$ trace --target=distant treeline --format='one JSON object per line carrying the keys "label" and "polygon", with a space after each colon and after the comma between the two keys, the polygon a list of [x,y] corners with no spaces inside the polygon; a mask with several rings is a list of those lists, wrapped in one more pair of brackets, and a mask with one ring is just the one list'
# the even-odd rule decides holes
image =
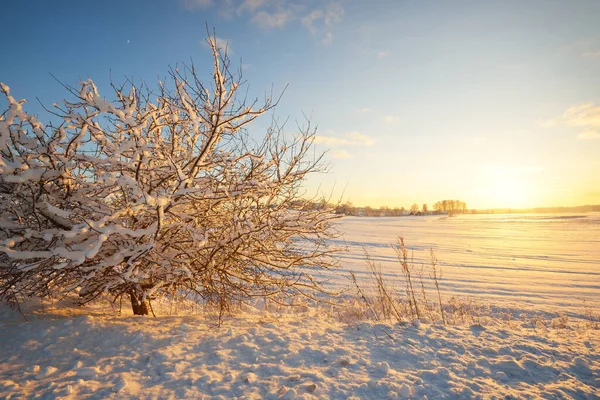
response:
{"label": "distant treeline", "polygon": [[390,207],[384,206],[377,208],[368,206],[364,207],[355,206],[350,202],[335,204],[329,203],[325,201],[313,201],[301,200],[293,203],[295,208],[307,210],[326,209],[324,208],[332,209],[338,214],[353,216],[388,217],[412,215],[424,215],[447,214],[451,215],[467,213],[474,214],[499,214],[522,213],[565,213],[569,212],[574,213],[600,212],[600,205],[590,205],[567,207],[543,207],[524,209],[503,208],[489,209],[474,209],[468,210],[466,202],[459,200],[444,200],[436,202],[431,209],[424,203],[420,208],[418,204],[413,204],[408,210],[404,207]]}
{"label": "distant treeline", "polygon": [[[411,214],[404,207],[400,207],[392,208],[385,206],[378,208],[368,207],[370,206],[362,207],[357,207],[348,202],[339,206],[335,207],[335,214],[341,214],[351,216],[367,216],[371,217],[388,216],[401,216]],[[417,212],[419,211],[417,208]]]}
{"label": "distant treeline", "polygon": [[464,201],[456,200],[443,200],[435,203],[432,210],[439,212],[447,212],[450,214],[467,213],[467,206]]}
{"label": "distant treeline", "polygon": [[383,217],[413,215],[454,214],[467,213],[467,206],[464,201],[456,200],[443,200],[435,203],[431,210],[426,203],[420,207],[415,203],[408,210],[404,207],[398,207],[392,208],[384,206],[378,208],[368,207],[356,207],[349,202],[335,206],[334,207],[336,213],[352,216],[368,216]]}
{"label": "distant treeline", "polygon": [[584,206],[560,207],[542,207],[523,209],[502,208],[494,209],[484,209],[472,210],[471,213],[484,214],[499,214],[522,213],[577,213],[600,212],[600,205],[582,205]]}

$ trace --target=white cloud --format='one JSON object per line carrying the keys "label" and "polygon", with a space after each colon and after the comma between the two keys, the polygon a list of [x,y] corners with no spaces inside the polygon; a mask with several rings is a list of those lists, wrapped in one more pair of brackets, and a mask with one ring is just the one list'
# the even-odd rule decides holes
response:
{"label": "white cloud", "polygon": [[356,110],[357,112],[365,114],[368,113],[372,112],[372,109],[367,107],[363,108],[360,108]]}
{"label": "white cloud", "polygon": [[238,10],[241,12],[241,11],[248,10],[253,11],[263,6],[267,3],[267,0],[244,0],[240,6]]}
{"label": "white cloud", "polygon": [[313,35],[323,35],[322,42],[327,45],[331,44],[333,41],[333,33],[331,29],[343,19],[344,13],[344,9],[340,2],[330,2],[322,9],[313,9],[300,20]]}
{"label": "white cloud", "polygon": [[567,109],[561,119],[566,124],[572,126],[578,126],[600,128],[600,107],[594,107],[594,103],[586,103]]}
{"label": "white cloud", "polygon": [[191,11],[194,11],[198,9],[205,8],[212,6],[212,0],[183,0],[183,6],[187,9]]}
{"label": "white cloud", "polygon": [[293,22],[301,23],[314,35],[326,44],[332,43],[334,26],[341,22],[344,16],[344,9],[340,1],[312,2],[313,7],[309,6],[305,0],[223,0],[219,1],[209,0],[180,0],[186,9],[193,11],[215,5],[220,15],[226,19],[239,18],[248,19],[263,30],[282,29]]}
{"label": "white cloud", "polygon": [[333,41],[333,35],[331,32],[327,32],[325,35],[325,36],[322,41],[323,44],[330,45]]}
{"label": "white cloud", "polygon": [[595,107],[593,103],[585,103],[570,108],[565,111],[562,116],[556,119],[547,121],[543,123],[543,126],[552,127],[562,125],[577,127],[585,129],[577,135],[577,139],[596,139],[600,138],[600,107]]}
{"label": "white cloud", "polygon": [[583,56],[587,58],[600,58],[600,51],[587,51],[583,53]]}
{"label": "white cloud", "polygon": [[400,121],[400,118],[396,116],[388,115],[383,117],[383,121],[388,124],[391,124],[396,123]]}
{"label": "white cloud", "polygon": [[[234,54],[234,52],[231,45],[231,40],[217,37],[214,39],[216,40],[216,44],[217,50],[221,50],[219,51],[224,52],[226,51],[229,55]],[[202,46],[209,48],[209,44],[207,43],[207,39],[203,39],[201,42]]]}
{"label": "white cloud", "polygon": [[292,21],[300,19],[300,14],[305,9],[300,1],[297,5],[294,1],[286,0],[244,0],[239,4],[236,0],[228,2],[240,5],[235,10],[238,17],[248,16],[251,22],[257,25],[262,29],[266,30],[275,29],[282,29]]}
{"label": "white cloud", "polygon": [[344,9],[340,2],[331,2],[326,6],[325,13],[325,25],[329,27],[333,26],[335,24],[339,23],[342,19],[344,15]]}
{"label": "white cloud", "polygon": [[231,46],[231,42],[229,39],[225,39],[217,37],[216,38],[216,43],[217,49],[225,51],[226,49],[229,54],[233,54],[233,51]]}
{"label": "white cloud", "polygon": [[382,59],[390,55],[391,53],[391,51],[386,49],[387,50],[382,50],[377,52],[377,57],[378,59]]}
{"label": "white cloud", "polygon": [[321,10],[314,10],[311,12],[303,18],[302,19],[302,23],[314,34],[318,33],[317,32],[317,27],[315,26],[315,22],[324,17],[324,12]]}
{"label": "white cloud", "polygon": [[332,158],[339,159],[347,159],[352,158],[351,154],[345,150],[341,149],[340,150],[336,150],[329,153]]}
{"label": "white cloud", "polygon": [[540,121],[538,119],[537,123],[541,126],[547,128],[551,128],[555,127],[559,125],[559,121],[556,119],[550,119],[552,120]]}
{"label": "white cloud", "polygon": [[283,28],[290,19],[291,15],[290,11],[288,10],[273,12],[272,13],[267,11],[261,10],[256,13],[252,19],[252,22],[256,23],[260,28],[265,29],[279,28]]}
{"label": "white cloud", "polygon": [[587,130],[582,132],[577,135],[577,139],[587,140],[592,139],[600,139],[600,132],[597,130]]}
{"label": "white cloud", "polygon": [[375,140],[369,136],[355,131],[348,132],[343,134],[337,134],[333,131],[327,131],[331,134],[327,136],[321,136],[319,135],[315,136],[314,142],[326,145],[331,147],[340,146],[370,146],[374,144]]}

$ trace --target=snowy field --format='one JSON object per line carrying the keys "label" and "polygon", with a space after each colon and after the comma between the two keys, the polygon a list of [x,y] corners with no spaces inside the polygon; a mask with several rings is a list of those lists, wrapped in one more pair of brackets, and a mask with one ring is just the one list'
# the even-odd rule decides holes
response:
{"label": "snowy field", "polygon": [[559,328],[541,324],[496,322],[483,326],[399,325],[369,322],[342,323],[329,316],[311,311],[295,314],[246,310],[245,315],[227,318],[219,329],[215,320],[205,316],[160,316],[156,318],[119,317],[93,309],[89,315],[82,315],[84,311],[62,307],[46,309],[44,314],[30,315],[30,322],[25,324],[15,312],[1,310],[0,398],[63,398],[234,399],[349,399],[392,399],[519,398],[594,399],[600,396],[600,329]]}
{"label": "snowy field", "polygon": [[429,264],[428,248],[433,249],[443,270],[441,289],[447,296],[460,295],[503,306],[559,312],[582,313],[585,305],[600,310],[600,213],[584,214],[534,214],[441,216],[386,218],[370,218],[350,217],[342,219],[339,229],[345,239],[338,242],[348,245],[348,251],[340,256],[343,270],[366,274],[364,249],[370,254],[374,261],[380,263],[384,274],[391,280],[401,275],[396,255],[390,245],[399,236],[404,236],[407,247],[413,251],[416,269]]}
{"label": "snowy field", "polygon": [[155,305],[158,318],[125,316],[103,303],[80,309],[65,300],[53,303],[32,300],[23,306],[30,322],[25,322],[18,313],[0,305],[0,398],[227,399],[325,399],[357,399],[553,398],[600,399],[600,329],[583,315],[583,299],[597,316],[600,299],[600,215],[591,214],[580,216],[539,215],[379,218],[344,218],[339,224],[349,248],[342,256],[343,273],[335,278],[334,286],[347,286],[346,272],[365,273],[363,246],[382,267],[386,277],[393,281],[400,272],[389,245],[400,234],[414,251],[415,264],[427,263],[426,248],[433,247],[443,269],[442,289],[446,296],[472,296],[487,306],[490,314],[478,320],[450,326],[438,324],[380,322],[340,317],[347,309],[331,306],[313,306],[295,310],[257,303],[224,320],[220,326],[215,315],[165,303]]}

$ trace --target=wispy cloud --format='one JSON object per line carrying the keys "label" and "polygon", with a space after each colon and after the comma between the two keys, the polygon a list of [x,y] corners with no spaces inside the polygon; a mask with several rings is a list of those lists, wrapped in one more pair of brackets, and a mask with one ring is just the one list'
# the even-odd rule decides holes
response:
{"label": "wispy cloud", "polygon": [[391,55],[392,52],[391,51],[386,49],[387,50],[381,50],[377,52],[377,58],[380,59],[386,58],[387,56]]}
{"label": "wispy cloud", "polygon": [[330,135],[322,136],[319,135],[315,136],[314,142],[326,145],[330,147],[345,146],[370,146],[374,144],[375,140],[369,136],[355,131],[353,131],[341,134],[338,134],[333,131],[329,131],[326,133],[331,133]]}
{"label": "wispy cloud", "polygon": [[290,19],[292,14],[291,15],[291,10],[285,10],[272,12],[261,10],[254,14],[252,21],[253,22],[263,29],[283,28]]}
{"label": "wispy cloud", "polygon": [[312,10],[301,19],[301,21],[306,28],[314,35],[322,35],[322,42],[325,44],[331,44],[333,41],[333,37],[332,28],[343,19],[344,13],[344,9],[340,2],[329,2],[322,8]]}
{"label": "wispy cloud", "polygon": [[596,58],[600,58],[600,36],[592,36],[582,37],[578,39],[568,43],[566,43],[560,47],[561,51],[570,56],[588,58],[592,59]]}
{"label": "wispy cloud", "polygon": [[600,107],[595,107],[593,103],[585,103],[568,109],[564,112],[562,119],[566,124],[573,126],[578,126],[600,128]]}
{"label": "wispy cloud", "polygon": [[388,115],[383,117],[383,122],[385,122],[387,124],[392,124],[396,123],[400,121],[400,118],[396,116]]}
{"label": "wispy cloud", "polygon": [[324,44],[332,44],[334,36],[334,27],[341,22],[344,16],[344,9],[340,1],[329,1],[325,2],[319,1],[291,0],[226,0],[222,1],[208,0],[180,0],[185,8],[191,11],[195,11],[213,6],[217,7],[219,14],[228,19],[240,18],[249,20],[263,30],[282,29],[293,23],[301,24]]}
{"label": "wispy cloud", "polygon": [[318,9],[312,11],[308,14],[302,18],[302,23],[308,28],[311,33],[316,34],[317,32],[316,22],[321,19],[323,18],[324,14],[323,10]]}
{"label": "wispy cloud", "polygon": [[[227,53],[232,54],[233,54],[233,50],[231,45],[231,41],[232,40],[218,37],[215,37],[216,42],[216,46],[218,50],[227,51]],[[206,44],[206,41],[203,42]]]}
{"label": "wispy cloud", "polygon": [[348,159],[354,156],[344,147],[365,147],[372,146],[375,142],[374,138],[356,131],[352,131],[343,133],[339,133],[332,130],[324,131],[325,135],[319,135],[315,136],[314,143],[323,145],[333,149],[329,154],[331,158],[340,159]]}
{"label": "wispy cloud", "polygon": [[352,158],[352,156],[348,151],[341,149],[333,151],[330,153],[329,153],[332,158],[337,159],[347,159]]}
{"label": "wispy cloud", "polygon": [[[230,55],[234,54],[233,48],[232,48],[230,39],[226,39],[218,37],[215,38],[216,42],[216,45],[217,49],[221,52],[226,52]],[[201,45],[207,48],[209,47],[208,43],[206,39],[204,39],[200,41]]]}
{"label": "wispy cloud", "polygon": [[325,22],[324,20],[326,26],[331,26],[341,21],[344,15],[344,9],[340,2],[329,2],[326,7],[325,12]]}
{"label": "wispy cloud", "polygon": [[552,127],[562,125],[584,128],[577,136],[578,139],[596,139],[600,138],[600,107],[596,107],[593,103],[585,103],[570,108],[565,111],[562,116],[556,119],[546,121],[541,125],[548,127]]}
{"label": "wispy cloud", "polygon": [[356,110],[358,112],[364,114],[372,112],[372,109],[367,107],[363,108],[360,108]]}
{"label": "wispy cloud", "polygon": [[238,9],[240,12],[246,10],[253,11],[267,4],[269,0],[244,0]]}
{"label": "wispy cloud", "polygon": [[583,53],[583,56],[587,58],[600,58],[600,51],[587,51]]}
{"label": "wispy cloud", "polygon": [[596,130],[585,130],[587,131],[580,132],[577,136],[578,139],[586,140],[591,139],[600,139],[600,132]]}
{"label": "wispy cloud", "polygon": [[330,32],[326,32],[326,33],[323,39],[322,38],[322,43],[326,45],[329,45],[333,43],[333,34]]}
{"label": "wispy cloud", "polygon": [[207,8],[213,5],[212,0],[183,0],[182,2],[184,7],[188,10],[193,11],[204,8]]}

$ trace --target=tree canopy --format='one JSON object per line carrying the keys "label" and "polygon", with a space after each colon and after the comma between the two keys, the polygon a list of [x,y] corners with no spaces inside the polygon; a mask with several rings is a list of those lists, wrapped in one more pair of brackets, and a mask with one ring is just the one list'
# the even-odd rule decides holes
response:
{"label": "tree canopy", "polygon": [[72,96],[50,110],[62,123],[45,125],[23,109],[24,100],[15,100],[6,84],[0,87],[7,104],[0,117],[0,298],[16,306],[20,296],[48,296],[54,293],[76,293],[84,304],[106,294],[115,300],[126,294],[131,298],[134,313],[147,314],[146,300],[159,296],[184,297],[214,302],[224,309],[233,301],[257,296],[308,294],[320,287],[310,271],[334,266],[326,239],[334,234],[332,223],[335,216],[328,207],[309,209],[301,207],[302,183],[308,174],[325,171],[321,156],[312,152],[314,133],[309,124],[296,135],[285,135],[282,128],[275,123],[257,143],[251,139],[246,126],[278,104],[271,96],[249,102],[243,97],[241,72],[233,75],[227,53],[217,47],[216,37],[207,38],[213,60],[212,84],[204,85],[193,65],[170,70],[168,82],[160,82],[156,91],[130,83],[113,87],[115,101],[104,99],[91,79],[80,82],[76,87],[65,86]]}

